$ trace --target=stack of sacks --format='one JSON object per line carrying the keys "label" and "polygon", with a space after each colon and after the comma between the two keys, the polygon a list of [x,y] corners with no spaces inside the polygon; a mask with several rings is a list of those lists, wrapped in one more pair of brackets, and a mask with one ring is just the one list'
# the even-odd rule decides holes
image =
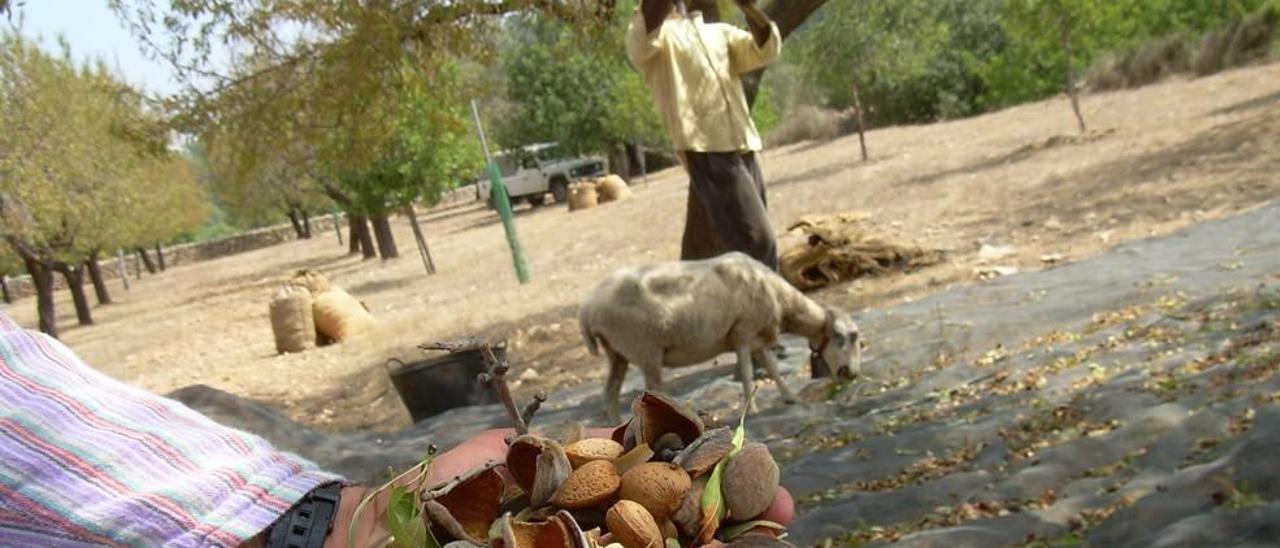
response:
{"label": "stack of sacks", "polygon": [[318,340],[342,342],[374,328],[377,321],[370,315],[366,306],[342,289],[331,285],[323,275],[315,271],[304,270],[296,273],[274,297],[270,306],[273,330],[278,352],[298,352],[314,347]]}

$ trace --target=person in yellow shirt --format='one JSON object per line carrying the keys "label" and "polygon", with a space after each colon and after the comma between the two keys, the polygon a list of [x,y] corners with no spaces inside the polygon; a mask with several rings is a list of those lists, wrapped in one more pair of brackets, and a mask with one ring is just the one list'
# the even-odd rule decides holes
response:
{"label": "person in yellow shirt", "polygon": [[777,242],[767,217],[764,182],[756,157],[763,144],[750,114],[740,76],[764,67],[779,55],[782,41],[778,28],[751,0],[735,0],[747,18],[750,32],[728,24],[703,22],[699,13],[687,14],[682,2],[671,0],[643,0],[626,33],[627,56],[646,81],[673,146],[691,178],[681,256],[682,261],[707,258],[729,251],[742,251],[777,271]]}

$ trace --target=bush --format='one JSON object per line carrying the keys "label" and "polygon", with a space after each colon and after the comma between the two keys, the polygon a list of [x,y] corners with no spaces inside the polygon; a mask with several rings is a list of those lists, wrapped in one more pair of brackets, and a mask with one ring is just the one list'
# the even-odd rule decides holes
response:
{"label": "bush", "polygon": [[1210,75],[1227,69],[1245,65],[1268,56],[1277,40],[1277,24],[1280,19],[1280,11],[1273,7],[1269,7],[1243,18],[1238,18],[1220,29],[1208,32],[1198,39],[1190,39],[1180,36],[1171,36],[1150,41],[1130,52],[1119,56],[1110,56],[1097,63],[1090,72],[1088,88],[1094,91],[1103,91],[1144,86],[1177,73],[1191,72],[1198,76]]}

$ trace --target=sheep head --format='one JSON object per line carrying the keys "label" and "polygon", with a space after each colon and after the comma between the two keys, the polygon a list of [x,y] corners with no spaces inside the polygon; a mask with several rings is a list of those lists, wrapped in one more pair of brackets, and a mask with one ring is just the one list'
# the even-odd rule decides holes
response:
{"label": "sheep head", "polygon": [[861,346],[859,338],[859,329],[851,314],[828,309],[822,338],[815,347],[811,341],[811,366],[813,378],[830,377],[834,372],[840,379],[851,380],[859,376],[861,363]]}

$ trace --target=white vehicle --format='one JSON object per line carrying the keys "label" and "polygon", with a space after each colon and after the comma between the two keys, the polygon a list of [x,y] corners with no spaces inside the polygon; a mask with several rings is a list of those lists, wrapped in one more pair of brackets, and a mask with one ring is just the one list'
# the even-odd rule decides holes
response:
{"label": "white vehicle", "polygon": [[[564,155],[557,143],[541,143],[495,154],[494,159],[498,166],[509,197],[513,204],[523,200],[535,207],[544,204],[548,191],[556,203],[567,202],[569,183],[581,179],[607,175],[607,160],[600,157],[573,157]],[[485,177],[477,181],[480,196],[490,196],[491,182]]]}

